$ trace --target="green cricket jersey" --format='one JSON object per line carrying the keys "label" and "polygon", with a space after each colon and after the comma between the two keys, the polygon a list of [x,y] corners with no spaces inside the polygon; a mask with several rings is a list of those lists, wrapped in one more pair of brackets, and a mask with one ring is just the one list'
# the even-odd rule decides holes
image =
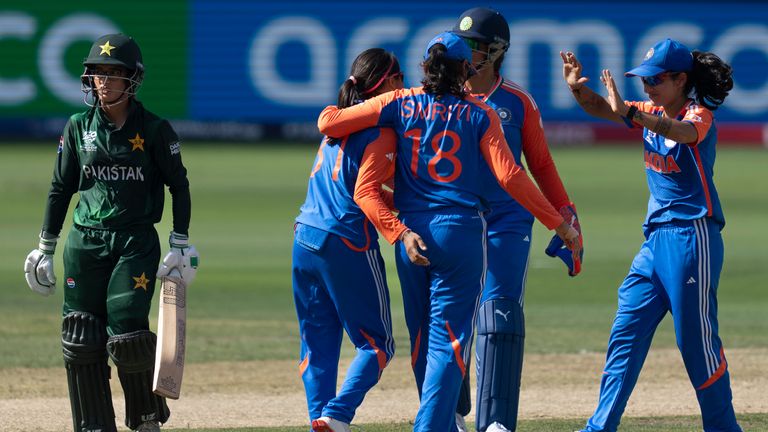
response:
{"label": "green cricket jersey", "polygon": [[74,223],[86,227],[101,229],[119,230],[142,225],[150,225],[160,221],[164,203],[164,186],[168,186],[173,198],[173,228],[176,233],[187,234],[190,219],[191,205],[188,180],[181,156],[181,145],[178,137],[169,122],[146,110],[140,102],[132,99],[128,117],[122,128],[117,130],[101,109],[94,107],[85,112],[73,115],[66,125],[60,143],[42,231],[55,235],[60,233],[72,195],[77,192],[80,197],[74,212]]}

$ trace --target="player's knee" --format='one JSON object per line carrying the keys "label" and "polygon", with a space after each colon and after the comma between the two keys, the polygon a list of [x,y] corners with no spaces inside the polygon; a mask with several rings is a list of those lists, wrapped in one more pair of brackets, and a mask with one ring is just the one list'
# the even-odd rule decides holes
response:
{"label": "player's knee", "polygon": [[525,336],[524,316],[522,308],[518,302],[510,299],[497,299],[489,300],[483,303],[478,311],[477,328],[478,335],[491,334],[511,334],[521,337]]}
{"label": "player's knee", "polygon": [[62,323],[62,347],[65,362],[69,364],[90,364],[99,362],[105,360],[107,355],[105,348],[107,338],[105,325],[99,318],[92,314],[85,312],[72,312],[64,316]]}
{"label": "player's knee", "polygon": [[157,336],[149,330],[140,330],[138,331],[112,336],[107,340],[107,350],[115,365],[119,371],[129,373],[136,373],[153,369],[155,354]]}

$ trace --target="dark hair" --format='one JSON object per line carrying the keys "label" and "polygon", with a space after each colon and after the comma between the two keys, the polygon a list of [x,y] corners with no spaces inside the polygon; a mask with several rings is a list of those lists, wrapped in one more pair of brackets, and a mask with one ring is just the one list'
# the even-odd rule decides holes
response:
{"label": "dark hair", "polygon": [[375,90],[379,88],[383,83],[383,79],[387,77],[400,72],[399,62],[394,54],[381,48],[371,48],[364,51],[357,56],[352,64],[350,72],[350,76],[342,85],[339,90],[337,106],[340,108],[345,108],[356,104],[377,94]]}
{"label": "dark hair", "polygon": [[422,64],[424,73],[424,77],[421,82],[426,93],[441,95],[446,94],[451,94],[461,98],[465,98],[464,83],[467,78],[467,67],[464,62],[446,57],[445,54],[447,50],[445,46],[441,44],[435,44],[429,50],[429,56]]}
{"label": "dark hair", "polygon": [[716,55],[710,52],[703,52],[695,50],[692,53],[694,60],[692,70],[688,74],[688,80],[686,84],[685,90],[686,95],[694,91],[694,97],[698,103],[710,110],[716,110],[724,101],[733,87],[732,71],[732,67],[726,63]]}

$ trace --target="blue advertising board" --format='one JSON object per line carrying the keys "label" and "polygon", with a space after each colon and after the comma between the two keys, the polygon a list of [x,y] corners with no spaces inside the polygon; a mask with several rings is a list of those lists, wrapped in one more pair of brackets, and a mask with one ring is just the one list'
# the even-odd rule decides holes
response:
{"label": "blue advertising board", "polygon": [[[374,45],[390,49],[399,57],[408,86],[419,85],[421,56],[427,41],[438,32],[450,28],[463,10],[476,6],[476,2],[389,1],[385,2],[309,1],[258,2],[202,0],[192,2],[190,9],[189,111],[189,117],[198,120],[257,120],[269,123],[314,120],[320,108],[335,101],[339,85],[346,77],[352,60],[361,51]],[[768,3],[652,3],[560,2],[508,2],[493,4],[510,22],[511,42],[502,73],[531,91],[547,121],[591,121],[575,104],[561,77],[560,49],[576,51],[594,88],[599,90],[598,70],[611,68],[624,99],[645,99],[639,79],[624,78],[621,73],[640,63],[649,47],[666,36],[677,39],[694,49],[715,52],[734,67],[735,87],[717,117],[722,121],[764,122],[768,120]]]}

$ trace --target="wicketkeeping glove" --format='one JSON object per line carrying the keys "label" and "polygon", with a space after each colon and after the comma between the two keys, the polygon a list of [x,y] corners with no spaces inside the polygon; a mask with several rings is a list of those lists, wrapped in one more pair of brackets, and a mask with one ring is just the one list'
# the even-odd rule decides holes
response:
{"label": "wicketkeeping glove", "polygon": [[173,269],[177,269],[185,283],[189,286],[195,278],[199,262],[199,256],[195,247],[189,245],[188,236],[172,232],[169,238],[170,250],[163,260],[158,270],[157,275],[158,278],[168,275]]}
{"label": "wicketkeeping glove", "polygon": [[545,251],[548,256],[560,258],[568,268],[568,274],[573,277],[579,274],[581,270],[581,264],[583,260],[583,238],[579,221],[576,212],[575,205],[571,204],[560,208],[559,211],[567,223],[569,223],[579,234],[578,241],[582,246],[580,253],[575,254],[566,246],[564,242],[559,236],[555,235],[551,240]]}
{"label": "wicketkeeping glove", "polygon": [[54,271],[53,257],[58,237],[49,235],[44,236],[41,232],[38,248],[30,252],[26,258],[24,265],[25,278],[28,285],[34,292],[44,296],[48,296],[54,293],[56,288],[56,277]]}

